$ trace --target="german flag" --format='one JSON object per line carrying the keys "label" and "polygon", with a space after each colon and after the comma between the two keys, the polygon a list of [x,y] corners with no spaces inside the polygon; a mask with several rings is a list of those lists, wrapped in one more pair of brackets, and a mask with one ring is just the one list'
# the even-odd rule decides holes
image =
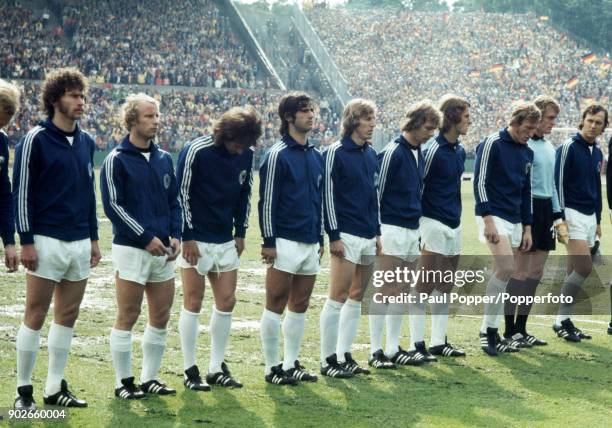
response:
{"label": "german flag", "polygon": [[588,53],[588,54],[582,56],[581,58],[581,62],[586,63],[590,63],[597,59],[596,55],[592,53]]}
{"label": "german flag", "polygon": [[504,68],[503,64],[499,63],[498,63],[496,64],[495,64],[489,68],[489,72],[496,73],[502,72]]}
{"label": "german flag", "polygon": [[574,76],[568,80],[565,85],[567,89],[570,89],[577,85],[579,82],[579,80],[577,76]]}

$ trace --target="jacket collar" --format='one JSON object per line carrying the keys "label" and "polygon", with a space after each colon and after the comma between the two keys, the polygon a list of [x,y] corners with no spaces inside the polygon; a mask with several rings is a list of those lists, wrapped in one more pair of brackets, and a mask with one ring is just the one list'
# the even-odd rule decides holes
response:
{"label": "jacket collar", "polygon": [[411,150],[417,150],[421,147],[416,147],[411,145],[404,137],[401,133],[398,138],[396,140],[397,143],[400,144],[404,145],[407,148]]}
{"label": "jacket collar", "polygon": [[[54,124],[50,118],[48,118],[44,120],[39,122],[39,125],[56,134],[63,136],[67,135],[68,133],[60,129]],[[77,121],[76,126],[73,134],[76,138],[80,133],[81,131],[80,128],[79,124]]]}
{"label": "jacket collar", "polygon": [[586,141],[578,131],[572,138],[575,141],[587,147],[593,147],[597,145],[596,140],[595,142],[591,144]]}
{"label": "jacket collar", "polygon": [[281,140],[290,148],[300,148],[304,150],[312,149],[314,146],[308,139],[306,145],[302,145],[297,142],[289,133],[287,133],[282,136]]}
{"label": "jacket collar", "polygon": [[[129,134],[125,136],[120,144],[117,148],[120,151],[128,152],[141,153],[136,146],[135,146],[130,142],[129,138]],[[151,154],[152,154],[158,151],[158,145],[153,141],[151,141]]]}
{"label": "jacket collar", "polygon": [[353,141],[350,137],[346,136],[341,139],[341,143],[344,149],[348,151],[353,151],[364,150],[368,147],[369,143],[365,142],[362,146],[360,146]]}

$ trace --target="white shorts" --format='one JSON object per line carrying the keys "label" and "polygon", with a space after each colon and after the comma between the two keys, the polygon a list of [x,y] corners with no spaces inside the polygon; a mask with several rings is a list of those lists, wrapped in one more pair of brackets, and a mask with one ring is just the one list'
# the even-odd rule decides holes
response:
{"label": "white shorts", "polygon": [[419,229],[412,229],[386,224],[381,224],[381,241],[383,254],[392,256],[396,256],[408,262],[413,262],[418,259],[420,254],[419,243]]}
{"label": "white shorts", "polygon": [[[497,231],[500,236],[507,236],[512,248],[516,248],[520,246],[522,239],[522,231],[523,233],[522,223],[515,223],[515,224],[496,216],[492,216]],[[479,238],[480,242],[486,243],[487,241],[484,235],[484,221],[481,216],[477,216],[476,220],[478,228]]]}
{"label": "white shorts", "polygon": [[565,208],[565,216],[569,233],[569,239],[582,240],[587,241],[589,247],[593,247],[595,242],[597,223],[596,214],[586,215],[576,210],[569,208]]}
{"label": "white shorts", "polygon": [[421,243],[421,248],[428,251],[446,256],[455,256],[460,254],[461,250],[461,231],[460,227],[452,228],[437,220],[423,216],[420,221]]}
{"label": "white shorts", "polygon": [[374,261],[374,257],[376,254],[376,238],[367,239],[346,233],[340,232],[340,238],[343,244],[344,248],[345,259],[355,264],[362,265],[371,265]]}
{"label": "white shorts", "polygon": [[138,283],[138,284],[145,285],[150,282],[163,282],[171,279],[175,277],[174,269],[175,265],[174,261],[168,262],[166,255],[162,256],[153,256],[145,250],[128,246],[112,244],[112,261],[114,270],[121,279]]}
{"label": "white shorts", "polygon": [[91,245],[91,241],[89,238],[72,242],[57,240],[59,239],[41,235],[34,235],[34,244],[38,259],[38,266],[36,271],[27,270],[28,274],[58,282],[60,282],[64,279],[70,281],[81,281],[87,279],[90,273]]}
{"label": "white shorts", "polygon": [[314,275],[318,274],[320,269],[319,243],[309,244],[280,238],[276,238],[276,259],[274,260],[273,267],[278,270],[299,275]]}
{"label": "white shorts", "polygon": [[181,268],[195,268],[200,275],[205,275],[210,272],[219,273],[231,271],[238,269],[239,265],[239,259],[234,240],[221,244],[197,242],[198,249],[201,256],[198,260],[197,265],[193,266],[185,259],[181,253],[177,261],[177,266]]}

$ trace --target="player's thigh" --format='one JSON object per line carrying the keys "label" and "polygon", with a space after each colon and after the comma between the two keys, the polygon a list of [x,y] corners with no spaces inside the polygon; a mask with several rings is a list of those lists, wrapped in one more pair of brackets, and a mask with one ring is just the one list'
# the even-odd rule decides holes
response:
{"label": "player's thigh", "polygon": [[316,279],[316,275],[295,275],[292,282],[290,292],[288,303],[289,310],[296,312],[305,312],[309,305],[309,301],[313,291]]}
{"label": "player's thigh", "polygon": [[57,323],[68,327],[72,327],[78,315],[80,306],[85,292],[87,280],[75,281],[70,281],[65,279],[55,288],[54,297],[54,318]]}
{"label": "player's thigh", "polygon": [[35,330],[39,330],[43,324],[54,294],[54,290],[58,283],[48,279],[32,275],[28,273],[26,276],[26,292],[25,307],[24,322],[28,328]]}
{"label": "player's thigh", "polygon": [[165,328],[169,317],[174,297],[175,285],[174,277],[162,282],[148,282],[145,287],[145,292],[147,300],[149,315],[149,323],[154,327],[161,328]]}
{"label": "player's thigh", "polygon": [[294,276],[293,274],[271,267],[267,269],[266,276],[266,309],[270,310],[276,313],[282,313],[287,302],[289,295],[292,282]]}
{"label": "player's thigh", "polygon": [[330,262],[330,284],[329,297],[336,301],[343,302],[345,301],[347,297],[352,284],[353,279],[356,269],[356,264],[344,258],[332,256]]}
{"label": "player's thigh", "polygon": [[230,271],[217,273],[211,271],[208,276],[211,287],[216,308],[221,311],[227,312],[233,309],[235,302],[235,295],[237,283],[237,270]]}

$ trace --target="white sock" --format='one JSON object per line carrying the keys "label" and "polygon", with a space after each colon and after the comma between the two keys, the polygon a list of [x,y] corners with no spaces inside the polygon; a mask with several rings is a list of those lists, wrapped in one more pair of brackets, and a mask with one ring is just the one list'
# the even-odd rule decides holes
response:
{"label": "white sock", "polygon": [[380,303],[376,303],[372,302],[369,306],[369,320],[370,342],[371,354],[381,349],[382,349],[383,333],[387,309],[387,305]]}
{"label": "white sock", "polygon": [[46,395],[52,395],[60,391],[61,387],[61,382],[64,377],[64,373],[67,361],[68,354],[71,346],[73,328],[66,327],[52,322],[50,328],[47,341],[48,348],[49,360],[47,379],[45,389]]}
{"label": "white sock", "polygon": [[[449,308],[448,295],[446,295],[445,302],[441,303],[438,302],[430,304],[431,316],[431,328],[430,347],[442,345],[446,343],[446,336],[449,314]],[[431,294],[433,296],[437,299],[442,299],[445,295],[437,290],[433,290]]]}
{"label": "white sock", "polygon": [[[480,331],[482,333],[486,333],[487,328],[500,328],[502,317],[503,319],[504,304],[501,300],[498,302],[485,303],[483,320]],[[500,281],[493,273],[488,283],[486,289],[486,295],[495,300],[499,294],[503,293],[506,289],[507,281]]]}
{"label": "white sock", "polygon": [[386,324],[386,339],[385,354],[389,357],[394,356],[399,350],[399,345],[402,321],[406,311],[406,305],[401,303],[392,303],[388,305],[387,314],[385,318]]}
{"label": "white sock", "polygon": [[198,334],[199,322],[199,313],[190,312],[184,308],[182,308],[180,313],[178,326],[184,365],[184,371],[190,368],[194,365],[196,365],[196,343]]}
{"label": "white sock", "polygon": [[17,387],[32,384],[32,375],[37,355],[40,345],[40,330],[33,330],[21,323],[16,339],[17,361]]}
{"label": "white sock", "polygon": [[271,368],[279,364],[279,339],[280,333],[281,315],[268,310],[269,309],[264,309],[260,324],[260,331],[265,363],[265,374],[269,374],[271,372]]}
{"label": "white sock", "polygon": [[341,310],[343,304],[334,300],[327,298],[320,315],[320,324],[321,346],[320,352],[321,362],[322,365],[326,365],[326,358],[335,353],[336,349],[338,334],[338,329]]}
{"label": "white sock", "polygon": [[232,312],[223,312],[218,310],[213,306],[210,324],[211,350],[211,354],[208,372],[213,373],[221,372],[221,364],[223,363],[231,327],[232,319]]}
{"label": "white sock", "polygon": [[143,361],[140,379],[140,383],[144,383],[148,381],[157,379],[163,354],[165,349],[167,333],[167,329],[159,329],[147,324],[142,339],[141,343],[143,355]]}
{"label": "white sock", "polygon": [[352,345],[358,330],[361,313],[361,302],[348,298],[344,304],[340,312],[339,327],[337,346],[336,351],[338,362],[345,362],[345,353],[350,353]]}
{"label": "white sock", "polygon": [[[561,290],[561,294],[565,296],[571,296],[575,299],[579,290],[586,279],[586,278],[574,271],[565,277],[565,279]],[[572,313],[573,309],[574,303],[570,304],[561,304],[559,308],[558,314],[556,318],[556,324],[560,325],[563,320],[569,319]]]}
{"label": "white sock", "polygon": [[110,343],[111,355],[115,372],[116,384],[116,388],[122,387],[121,380],[132,376],[132,360],[131,356],[132,352],[132,332],[112,328],[110,335]]}
{"label": "white sock", "polygon": [[282,328],[284,339],[284,353],[283,370],[287,370],[293,368],[295,362],[298,358],[301,341],[303,337],[305,326],[305,313],[298,313],[287,310],[283,321]]}
{"label": "white sock", "polygon": [[425,315],[426,307],[424,302],[417,302],[413,303],[408,303],[409,318],[410,340],[410,344],[409,351],[415,350],[415,343],[419,342],[424,341],[425,331]]}

